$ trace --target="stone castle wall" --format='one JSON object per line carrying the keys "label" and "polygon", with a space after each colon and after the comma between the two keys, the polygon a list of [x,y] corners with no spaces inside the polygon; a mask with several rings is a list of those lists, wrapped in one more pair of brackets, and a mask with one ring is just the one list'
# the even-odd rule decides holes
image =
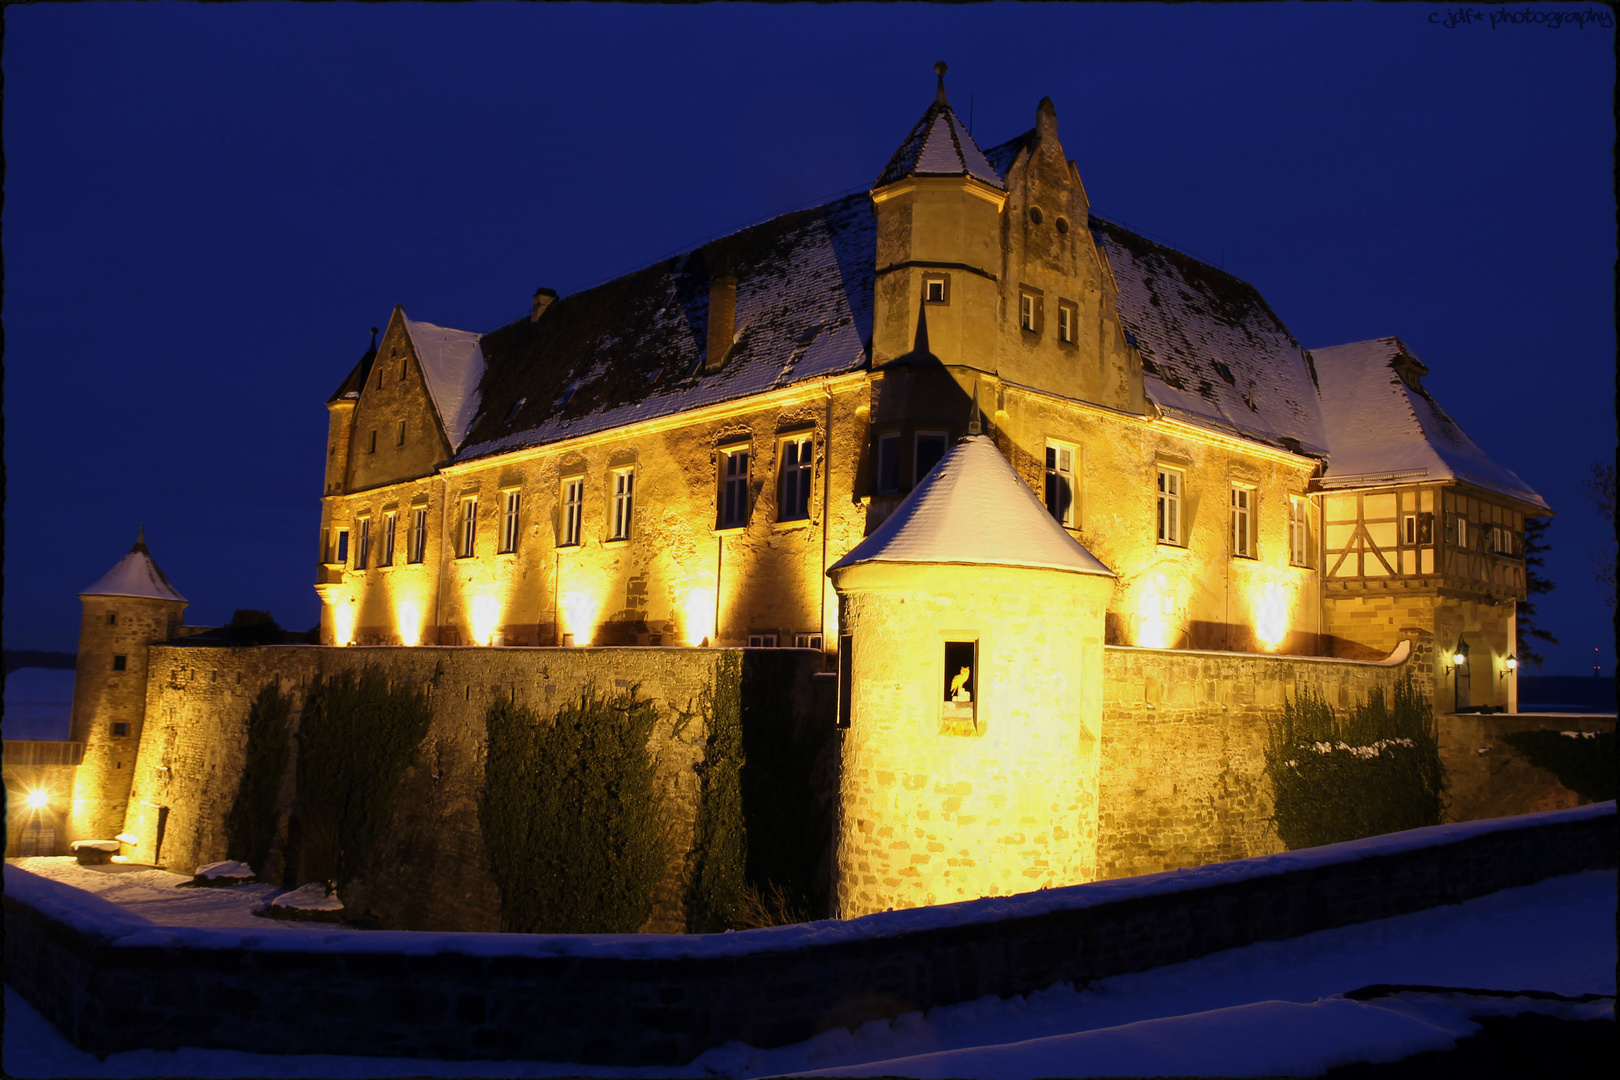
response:
{"label": "stone castle wall", "polygon": [[[698,707],[699,694],[713,681],[721,651],[708,649],[330,648],[311,646],[226,648],[153,647],[145,727],[126,828],[140,839],[130,857],[180,872],[225,858],[224,822],[244,767],[248,712],[261,687],[274,682],[294,699],[294,727],[312,679],[377,666],[392,678],[428,688],[434,716],[421,752],[400,782],[388,825],[366,872],[343,901],[352,913],[372,913],[384,925],[396,929],[498,930],[500,902],[477,814],[484,782],[485,715],[494,702],[507,699],[548,716],[592,686],[606,693],[636,688],[661,714],[650,746],[657,760],[663,812],[673,831],[675,852],[647,930],[677,932],[684,928],[681,890],[683,855],[690,850],[699,792],[698,764],[707,734]],[[813,709],[813,675],[822,665],[821,653],[796,649],[797,671],[792,709],[801,716]],[[289,764],[279,808],[282,837],[294,807],[293,767]],[[280,842],[264,872],[279,878]]]}

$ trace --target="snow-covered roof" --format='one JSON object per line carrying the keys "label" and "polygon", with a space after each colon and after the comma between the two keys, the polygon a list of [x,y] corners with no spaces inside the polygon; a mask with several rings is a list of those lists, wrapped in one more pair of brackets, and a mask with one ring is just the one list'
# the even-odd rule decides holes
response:
{"label": "snow-covered roof", "polygon": [[1113,576],[1113,572],[1065,531],[1018,476],[991,439],[981,435],[961,439],[884,522],[831,569],[872,562],[963,564],[1044,568]]}
{"label": "snow-covered roof", "polygon": [[1420,384],[1427,370],[1397,337],[1388,337],[1310,351],[1321,385],[1322,410],[1330,454],[1323,487],[1347,487],[1399,481],[1455,480],[1490,490],[1545,508],[1546,502],[1511,471],[1492,462]]}
{"label": "snow-covered roof", "polygon": [[188,602],[172,585],[149,554],[142,531],[134,547],[99,580],[79,592],[79,596],[124,596]]}
{"label": "snow-covered roof", "polygon": [[924,113],[882,171],[873,186],[880,187],[911,176],[970,176],[998,189],[1004,188],[1003,176],[990,164],[946,99],[941,75],[940,87],[935,100]]}
{"label": "snow-covered roof", "polygon": [[402,316],[404,326],[413,344],[430,393],[451,447],[458,448],[466,437],[480,402],[479,388],[486,366],[478,334],[411,320]]}

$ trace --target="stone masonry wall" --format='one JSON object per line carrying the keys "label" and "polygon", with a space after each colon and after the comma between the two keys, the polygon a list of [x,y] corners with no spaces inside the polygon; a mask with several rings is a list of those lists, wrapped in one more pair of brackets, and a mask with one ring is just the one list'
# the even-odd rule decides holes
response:
{"label": "stone masonry wall", "polygon": [[1267,719],[1306,688],[1338,709],[1348,709],[1374,691],[1387,693],[1408,670],[1421,690],[1432,677],[1432,639],[1419,634],[1409,659],[1399,665],[1250,654],[1152,650],[1110,646],[1104,649],[1104,689],[1098,870],[1100,878],[1123,877],[1246,857],[1283,850],[1271,821],[1272,795],[1263,769]]}
{"label": "stone masonry wall", "polygon": [[[698,765],[707,734],[698,709],[699,693],[713,680],[719,650],[667,648],[577,649],[439,647],[338,649],[314,646],[224,647],[153,647],[145,729],[126,828],[141,840],[132,857],[183,873],[225,857],[224,822],[244,767],[247,713],[260,688],[273,681],[294,698],[294,728],[312,678],[377,665],[392,678],[429,688],[434,720],[417,759],[400,782],[388,825],[366,870],[343,901],[350,912],[369,914],[394,929],[498,930],[500,902],[477,814],[484,774],[485,714],[497,699],[511,700],[547,716],[591,686],[608,693],[634,688],[661,712],[651,747],[657,761],[663,811],[677,839],[648,931],[679,932],[684,928],[681,891],[683,858],[690,851],[699,791]],[[821,653],[802,649],[792,708],[802,715],[814,707],[810,675],[821,668]],[[295,795],[291,763],[282,787],[280,833],[284,838]],[[280,840],[264,872],[279,877]],[[159,811],[163,815],[163,838],[158,844]]]}

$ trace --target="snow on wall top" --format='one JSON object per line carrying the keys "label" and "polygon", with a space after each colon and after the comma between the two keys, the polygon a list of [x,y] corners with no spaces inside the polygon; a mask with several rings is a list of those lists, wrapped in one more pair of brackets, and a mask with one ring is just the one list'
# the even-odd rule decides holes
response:
{"label": "snow on wall top", "polygon": [[1348,486],[1399,479],[1452,479],[1496,491],[1545,508],[1547,503],[1512,472],[1492,462],[1420,384],[1427,370],[1397,337],[1388,337],[1310,351],[1321,384],[1324,422],[1330,454],[1323,487]]}
{"label": "snow on wall top", "polygon": [[467,435],[480,401],[479,386],[486,367],[478,334],[415,321],[405,317],[403,321],[423,370],[428,388],[451,447],[459,447]]}
{"label": "snow on wall top", "polygon": [[1145,392],[1166,414],[1221,431],[1321,457],[1329,447],[1322,424],[1318,391],[1307,358],[1299,344],[1253,286],[1185,254],[1157,244],[1093,215],[1092,232],[1110,265],[1119,288],[1117,311],[1142,354]]}
{"label": "snow on wall top", "polygon": [[[484,335],[480,342],[488,366],[481,389],[483,406],[455,460],[464,461],[594,433],[770,391],[797,382],[856,370],[865,366],[872,328],[876,239],[869,196],[863,192],[814,208],[789,214],[740,231],[698,249],[553,303],[537,323],[524,319]],[[703,373],[710,277],[728,270],[737,277],[735,344],[722,370]]]}
{"label": "snow on wall top", "polygon": [[991,438],[971,435],[958,442],[882,524],[829,570],[872,562],[968,564],[1045,568],[1113,576],[1113,572],[1069,535],[1052,517],[997,449]]}
{"label": "snow on wall top", "polygon": [[999,189],[1005,188],[1002,177],[976,145],[965,126],[947,103],[941,99],[930,105],[873,184],[874,189],[910,176],[970,176]]}
{"label": "snow on wall top", "polygon": [[149,554],[142,534],[135,546],[100,579],[79,592],[79,596],[124,596],[188,602],[172,585]]}

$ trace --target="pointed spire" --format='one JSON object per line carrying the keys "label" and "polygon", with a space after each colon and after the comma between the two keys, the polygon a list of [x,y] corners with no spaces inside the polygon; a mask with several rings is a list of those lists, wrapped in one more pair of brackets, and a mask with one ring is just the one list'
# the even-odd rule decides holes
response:
{"label": "pointed spire", "polygon": [[945,90],[944,77],[948,69],[947,64],[942,60],[935,63],[934,67],[938,80],[935,103],[944,106],[949,105]]}
{"label": "pointed spire", "polygon": [[144,524],[139,528],[137,540],[130,552],[123,557],[99,580],[79,593],[80,596],[122,596],[171,601],[187,602],[169,581],[150,555],[144,537]]}
{"label": "pointed spire", "polygon": [[938,79],[935,99],[893,156],[874,184],[874,189],[913,176],[969,176],[999,190],[1005,190],[1002,179],[974,142],[965,125],[949,104],[944,87],[945,62],[939,61],[934,68]]}

